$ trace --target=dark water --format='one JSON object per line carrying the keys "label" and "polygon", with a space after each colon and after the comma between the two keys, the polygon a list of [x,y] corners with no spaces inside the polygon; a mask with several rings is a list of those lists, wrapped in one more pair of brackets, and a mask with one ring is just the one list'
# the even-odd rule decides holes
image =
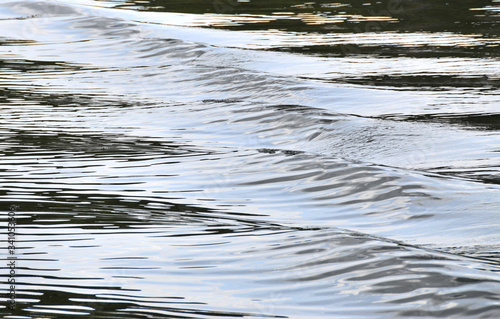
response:
{"label": "dark water", "polygon": [[[0,11],[0,179],[2,282],[0,311],[4,318],[500,318],[500,7],[499,1],[353,1],[334,2],[197,0],[193,1],[67,1],[2,1]],[[16,309],[9,309],[8,211],[16,206]]]}

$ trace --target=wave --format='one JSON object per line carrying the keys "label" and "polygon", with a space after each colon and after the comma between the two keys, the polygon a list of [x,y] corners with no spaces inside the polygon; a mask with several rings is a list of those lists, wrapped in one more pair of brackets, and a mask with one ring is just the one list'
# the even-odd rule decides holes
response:
{"label": "wave", "polygon": [[[230,42],[237,37],[256,45],[259,32],[178,27],[168,21],[174,14],[105,9],[100,1],[80,5],[49,1],[19,1],[1,5],[0,95],[2,204],[18,204],[20,267],[18,301],[22,315],[90,316],[94,318],[207,317],[403,317],[486,317],[498,314],[498,169],[499,165],[496,79],[478,77],[488,88],[467,82],[421,87],[422,77],[432,82],[432,72],[453,78],[447,84],[477,72],[493,72],[497,60],[480,59],[467,70],[459,70],[467,58],[429,59],[422,68],[406,56],[387,61],[378,57],[359,58],[272,52]],[[412,87],[403,74],[417,74],[416,86]],[[404,91],[395,83],[402,79]],[[196,19],[211,18],[197,14]]]}

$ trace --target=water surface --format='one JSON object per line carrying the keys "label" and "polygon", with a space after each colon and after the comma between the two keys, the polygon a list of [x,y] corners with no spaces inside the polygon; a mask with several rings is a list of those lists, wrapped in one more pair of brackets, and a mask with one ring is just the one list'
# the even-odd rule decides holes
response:
{"label": "water surface", "polygon": [[[500,9],[496,1],[421,1],[345,2],[247,1],[78,1],[5,1],[0,8],[0,185],[4,244],[7,238],[7,211],[16,204],[17,229],[16,310],[7,309],[9,268],[3,265],[1,311],[5,318],[352,318],[497,318],[500,314],[500,209],[499,16]],[[9,262],[6,243],[1,252],[4,265]]]}

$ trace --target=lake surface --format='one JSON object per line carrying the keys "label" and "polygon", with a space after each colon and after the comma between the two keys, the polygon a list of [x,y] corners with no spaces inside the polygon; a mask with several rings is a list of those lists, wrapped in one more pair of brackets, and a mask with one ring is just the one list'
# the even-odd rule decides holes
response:
{"label": "lake surface", "polygon": [[[500,1],[414,1],[410,0],[319,2],[246,0],[50,1],[3,1],[0,5],[0,118],[1,292],[0,313],[7,318],[500,318]],[[14,254],[9,253],[8,211],[16,217]],[[15,278],[15,309],[9,309],[9,279]],[[13,256],[17,258],[13,276],[8,265]]]}

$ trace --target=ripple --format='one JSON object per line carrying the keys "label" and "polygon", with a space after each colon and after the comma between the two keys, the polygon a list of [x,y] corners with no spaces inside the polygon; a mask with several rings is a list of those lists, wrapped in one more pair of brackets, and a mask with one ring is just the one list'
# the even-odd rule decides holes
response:
{"label": "ripple", "polygon": [[[212,3],[188,8],[185,3],[171,2],[171,13],[146,1],[109,2],[80,0],[79,4],[19,1],[2,6],[0,44],[5,49],[0,55],[0,180],[3,212],[16,204],[16,316],[119,318],[230,318],[476,317],[494,317],[499,312],[498,177],[499,158],[498,141],[497,39],[484,31],[491,19],[483,11],[437,2],[397,6],[375,3],[296,3],[266,4],[240,2],[230,11],[216,13]],[[468,25],[460,27],[446,20],[441,27],[428,22],[445,12]],[[8,228],[3,227],[0,236],[7,238]],[[5,306],[0,313],[11,314]],[[0,220],[7,224],[7,213]]]}

